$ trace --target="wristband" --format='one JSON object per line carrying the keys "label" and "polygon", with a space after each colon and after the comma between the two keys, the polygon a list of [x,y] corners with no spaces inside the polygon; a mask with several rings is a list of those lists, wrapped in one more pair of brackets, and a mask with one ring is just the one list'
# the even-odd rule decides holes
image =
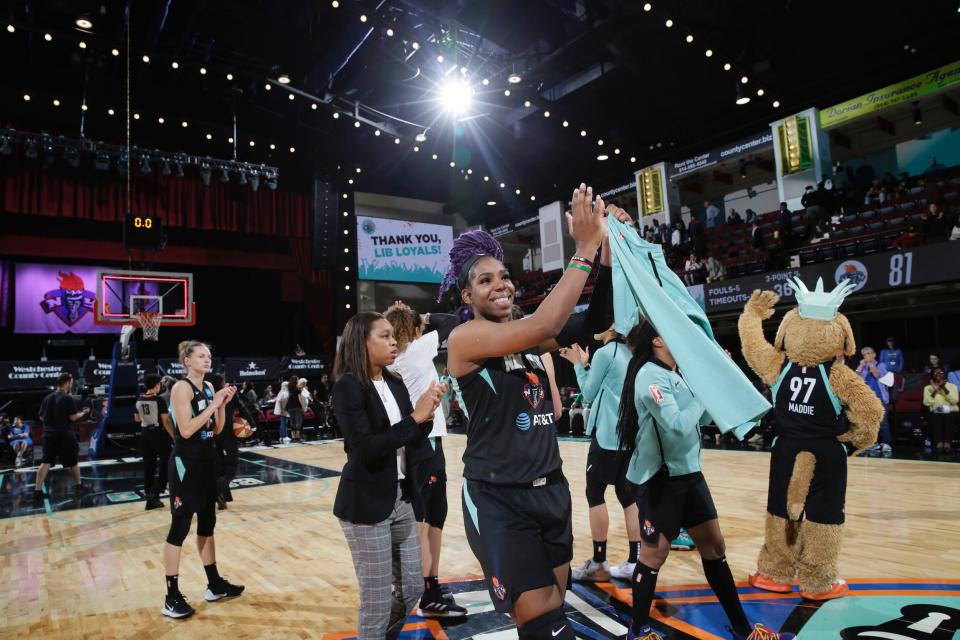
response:
{"label": "wristband", "polygon": [[571,261],[581,262],[592,268],[595,266],[594,261],[584,257],[577,255],[571,257]]}
{"label": "wristband", "polygon": [[567,266],[567,268],[576,268],[584,271],[589,275],[592,271],[591,267],[571,260],[571,261]]}

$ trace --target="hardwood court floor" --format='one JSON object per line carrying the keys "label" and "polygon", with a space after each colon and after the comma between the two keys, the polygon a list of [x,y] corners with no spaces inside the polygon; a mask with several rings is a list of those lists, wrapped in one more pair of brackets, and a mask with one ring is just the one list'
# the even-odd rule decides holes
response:
{"label": "hardwood court floor", "polygon": [[[0,637],[99,638],[308,638],[356,628],[357,587],[349,554],[338,524],[331,511],[338,481],[337,477],[237,490],[229,511],[219,513],[216,534],[219,570],[233,580],[247,585],[246,593],[236,601],[208,604],[201,599],[205,584],[192,533],[185,543],[180,585],[199,613],[188,621],[172,621],[160,615],[164,591],[160,550],[169,523],[168,510],[143,511],[143,502],[0,520]],[[956,541],[960,520],[960,464],[858,458],[850,461],[846,538],[840,561],[844,578],[957,578],[960,574],[960,555]],[[727,541],[728,557],[738,582],[753,568],[761,541],[769,455],[755,452],[705,451],[702,458]],[[453,435],[446,439],[450,509],[441,568],[443,577],[477,576],[480,571],[463,534],[460,494],[464,437]],[[581,562],[591,551],[583,475],[588,443],[564,441],[560,445],[571,487],[574,509],[575,562]],[[339,443],[272,450],[262,453],[339,471],[345,457]],[[661,573],[659,586],[704,583],[697,553],[674,553]],[[628,548],[613,493],[609,491],[612,523],[607,552],[612,563],[623,560]]]}

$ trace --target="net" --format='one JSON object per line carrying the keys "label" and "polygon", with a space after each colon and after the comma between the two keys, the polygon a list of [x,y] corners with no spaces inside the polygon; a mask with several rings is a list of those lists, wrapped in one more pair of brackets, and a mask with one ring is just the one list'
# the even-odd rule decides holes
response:
{"label": "net", "polygon": [[159,329],[162,319],[161,314],[153,312],[138,312],[135,316],[138,323],[142,331],[144,341],[158,341]]}

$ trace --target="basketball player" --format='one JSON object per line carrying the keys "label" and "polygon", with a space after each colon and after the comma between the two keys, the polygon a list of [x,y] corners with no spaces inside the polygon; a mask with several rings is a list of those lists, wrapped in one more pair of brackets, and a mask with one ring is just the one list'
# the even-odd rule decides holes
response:
{"label": "basketball player", "polygon": [[[635,498],[626,476],[628,457],[620,450],[616,430],[623,382],[631,355],[621,335],[611,326],[608,330],[594,337],[604,345],[594,353],[592,363],[588,352],[576,344],[560,350],[560,355],[572,363],[584,401],[591,403],[585,431],[591,440],[586,469],[586,492],[593,545],[593,557],[571,571],[573,579],[579,581],[606,581],[613,577],[627,580],[631,579],[640,548],[640,525]],[[609,519],[605,499],[606,488],[614,485],[617,498],[623,510],[629,542],[628,559],[611,569],[606,559],[606,547]]]}
{"label": "basketball player", "polygon": [[[160,376],[156,374],[146,374],[144,378],[145,393],[137,399],[134,420],[141,423],[141,445],[144,467],[144,491],[146,498],[146,510],[162,508],[164,505],[158,496],[166,489],[168,465],[174,434],[166,401],[160,395],[162,385]],[[159,458],[159,478],[154,477],[158,467],[157,462]]]}
{"label": "basketball player", "polygon": [[[433,426],[426,445],[411,451],[411,457],[414,492],[413,506],[419,530],[424,591],[419,603],[418,614],[423,617],[461,617],[466,615],[466,609],[456,604],[452,597],[444,597],[438,580],[442,533],[448,512],[445,465],[442,439],[447,433],[446,415],[441,405],[433,415]],[[383,315],[393,327],[399,353],[393,363],[386,368],[401,377],[413,404],[435,383],[441,384],[434,362],[440,346],[458,324],[456,316],[444,314],[420,314],[398,300]],[[434,326],[436,330],[423,332],[426,325]]]}
{"label": "basketball player", "polygon": [[208,345],[197,341],[183,341],[178,348],[179,359],[186,369],[186,376],[174,385],[171,393],[174,434],[174,451],[169,463],[170,494],[172,520],[163,553],[167,590],[163,614],[173,618],[186,618],[196,612],[186,601],[178,587],[178,577],[181,546],[189,531],[193,515],[197,515],[197,546],[208,581],[204,599],[210,602],[241,595],[245,587],[232,584],[218,574],[213,533],[216,521],[215,435],[223,429],[226,420],[224,406],[234,397],[236,386],[225,386],[214,393],[213,386],[203,378],[211,369],[211,354]]}
{"label": "basketball player", "polygon": [[728,617],[734,640],[791,640],[795,634],[773,632],[761,624],[751,626],[742,607],[734,580],[725,556],[725,543],[719,527],[716,510],[700,464],[700,424],[709,417],[678,371],[670,350],[653,325],[641,318],[626,339],[633,352],[624,381],[617,429],[620,449],[633,450],[626,476],[635,485],[641,522],[642,544],[632,583],[632,623],[628,638],[639,640],[663,640],[649,625],[649,614],[659,571],[669,555],[672,540],[683,526],[695,542],[701,557],[705,577]]}
{"label": "basketball player", "polygon": [[552,405],[546,397],[546,376],[539,353],[552,351],[581,294],[604,236],[604,207],[599,195],[594,202],[592,190],[583,185],[573,192],[572,213],[567,214],[570,231],[578,249],[561,278],[534,314],[521,320],[510,320],[515,287],[502,260],[503,250],[491,235],[481,230],[459,235],[450,252],[451,265],[441,286],[441,296],[450,284],[456,283],[474,318],[455,328],[448,340],[448,367],[468,420],[462,501],[467,540],[482,567],[495,608],[512,616],[521,639],[564,640],[576,637],[562,609],[572,555],[571,503],[568,484],[562,473]]}

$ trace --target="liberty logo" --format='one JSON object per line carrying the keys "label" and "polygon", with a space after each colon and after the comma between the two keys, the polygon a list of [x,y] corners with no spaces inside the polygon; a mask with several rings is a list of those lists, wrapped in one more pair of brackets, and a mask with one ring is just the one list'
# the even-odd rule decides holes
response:
{"label": "liberty logo", "polygon": [[537,374],[530,372],[526,372],[528,383],[523,386],[523,395],[533,409],[538,409],[542,403],[544,398],[544,394],[543,387],[540,383]]}
{"label": "liberty logo", "polygon": [[87,313],[93,311],[95,303],[95,293],[86,290],[82,278],[73,273],[58,272],[59,288],[50,290],[45,293],[40,304],[45,313],[53,313],[64,323],[68,326],[72,326],[82,319]]}

